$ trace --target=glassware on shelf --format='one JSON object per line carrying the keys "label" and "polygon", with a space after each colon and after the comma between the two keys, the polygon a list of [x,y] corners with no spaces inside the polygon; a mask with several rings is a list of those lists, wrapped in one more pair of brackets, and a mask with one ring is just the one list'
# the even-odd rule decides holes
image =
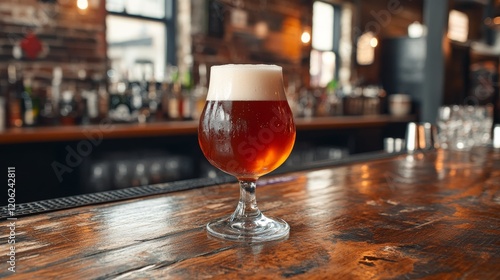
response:
{"label": "glassware on shelf", "polygon": [[257,207],[256,194],[256,182],[258,178],[276,169],[288,158],[294,145],[296,132],[293,116],[287,101],[283,86],[281,67],[273,65],[224,65],[212,67],[207,101],[199,122],[198,137],[200,146],[205,156],[212,165],[238,179],[240,187],[240,199],[233,214],[207,223],[208,233],[216,237],[228,240],[248,242],[258,242],[283,239],[289,235],[289,226],[283,219],[266,217]]}
{"label": "glassware on shelf", "polygon": [[474,141],[476,145],[484,146],[490,144],[492,140],[493,116],[493,105],[491,104],[481,106],[475,106],[472,115],[473,123],[474,123],[473,127]]}
{"label": "glassware on shelf", "polygon": [[438,137],[440,146],[445,149],[462,150],[467,151],[476,146],[485,146],[491,144],[491,135],[493,124],[493,106],[489,104],[484,106],[461,106],[457,105],[447,106],[441,106],[438,111],[437,123],[438,129]]}
{"label": "glassware on shelf", "polygon": [[306,88],[302,88],[299,92],[299,98],[298,105],[299,117],[310,118],[314,117],[315,115],[315,109],[317,105],[317,101],[312,92],[310,91]]}
{"label": "glassware on shelf", "polygon": [[393,94],[389,95],[389,111],[391,115],[396,116],[403,116],[407,115],[411,112],[411,108],[412,104],[411,96],[407,95],[408,94],[396,93],[398,94]]}

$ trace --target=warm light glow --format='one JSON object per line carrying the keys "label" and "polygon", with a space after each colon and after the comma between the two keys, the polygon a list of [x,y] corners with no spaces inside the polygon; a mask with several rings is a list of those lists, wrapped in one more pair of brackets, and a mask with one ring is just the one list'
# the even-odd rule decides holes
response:
{"label": "warm light glow", "polygon": [[373,63],[374,62],[375,54],[375,48],[378,44],[378,41],[373,32],[367,32],[365,33],[359,37],[357,45],[357,51],[356,55],[358,64],[361,65],[369,65]]}
{"label": "warm light glow", "polygon": [[256,23],[254,29],[255,29],[255,33],[258,38],[263,38],[267,36],[268,32],[268,27],[267,23],[263,21],[260,21]]}
{"label": "warm light glow", "polygon": [[500,16],[498,16],[493,19],[493,23],[497,25],[500,25]]}
{"label": "warm light glow", "polygon": [[77,0],[77,7],[82,10],[86,10],[88,8],[89,4],[88,5],[88,0]]}
{"label": "warm light glow", "polygon": [[308,33],[310,32],[304,31],[301,36],[301,39],[302,43],[306,44],[309,43],[311,39],[311,35]]}
{"label": "warm light glow", "polygon": [[449,14],[448,33],[448,38],[452,40],[462,42],[466,42],[468,38],[469,24],[469,20],[468,16],[464,13],[456,10],[452,10]]}
{"label": "warm light glow", "polygon": [[417,22],[414,22],[408,26],[408,36],[411,38],[419,38],[424,36],[426,32],[425,31],[425,26],[420,23],[416,21]]}

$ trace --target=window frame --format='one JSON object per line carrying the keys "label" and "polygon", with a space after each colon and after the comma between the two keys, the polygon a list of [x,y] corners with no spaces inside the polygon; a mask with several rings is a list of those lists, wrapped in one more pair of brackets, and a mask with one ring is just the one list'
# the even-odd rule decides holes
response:
{"label": "window frame", "polygon": [[106,9],[107,15],[111,15],[118,16],[126,18],[137,19],[161,23],[165,25],[165,62],[164,60],[165,65],[177,65],[176,52],[176,21],[177,17],[175,12],[177,8],[177,0],[164,0],[165,4],[165,17],[161,18],[157,18],[131,14],[125,12],[121,12],[109,11]]}
{"label": "window frame", "polygon": [[[341,64],[341,56],[339,55],[341,32],[341,28],[342,4],[336,4],[322,0],[315,0],[311,2],[313,6],[315,2],[321,2],[328,5],[332,6],[333,10],[333,42],[331,50],[316,50],[322,52],[327,51],[332,51],[335,55],[335,69],[333,78],[338,80],[339,76],[339,72]],[[314,14],[311,15],[314,17]],[[317,49],[311,48],[315,50]]]}

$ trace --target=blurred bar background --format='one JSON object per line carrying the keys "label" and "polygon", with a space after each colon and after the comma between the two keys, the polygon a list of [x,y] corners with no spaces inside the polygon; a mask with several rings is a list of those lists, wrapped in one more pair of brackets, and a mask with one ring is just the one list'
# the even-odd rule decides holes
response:
{"label": "blurred bar background", "polygon": [[401,143],[408,122],[435,122],[440,105],[493,105],[495,123],[499,123],[500,101],[498,87],[500,48],[500,0],[324,0],[141,0],[1,0],[0,5],[0,167],[16,166],[18,202],[22,202],[194,178],[216,178],[223,175],[207,162],[199,149],[196,136],[197,120],[204,103],[212,65],[232,63],[275,64],[282,66],[289,103],[295,115],[298,131],[294,151],[281,170],[297,170],[311,162],[339,160],[357,154],[382,151],[389,140]]}

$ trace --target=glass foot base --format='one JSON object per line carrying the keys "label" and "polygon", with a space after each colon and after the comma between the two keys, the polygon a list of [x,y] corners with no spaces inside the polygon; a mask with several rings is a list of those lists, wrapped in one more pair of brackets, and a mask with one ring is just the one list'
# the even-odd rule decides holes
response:
{"label": "glass foot base", "polygon": [[253,243],[278,240],[284,239],[288,237],[290,228],[288,224],[284,220],[277,218],[267,217],[261,214],[256,217],[251,217],[238,219],[231,216],[209,222],[206,227],[209,234],[215,237],[227,240]]}

